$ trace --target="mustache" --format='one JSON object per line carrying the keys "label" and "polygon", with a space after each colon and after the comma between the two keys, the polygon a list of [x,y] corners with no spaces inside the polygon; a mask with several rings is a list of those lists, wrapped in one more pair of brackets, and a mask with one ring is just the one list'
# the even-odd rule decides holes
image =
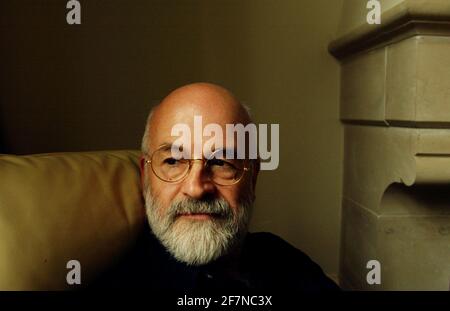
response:
{"label": "mustache", "polygon": [[190,198],[188,199],[182,200],[175,202],[171,204],[167,212],[167,216],[172,220],[181,214],[189,214],[204,213],[213,214],[217,217],[228,219],[233,217],[233,212],[229,205],[225,200],[221,198],[217,199],[199,200]]}

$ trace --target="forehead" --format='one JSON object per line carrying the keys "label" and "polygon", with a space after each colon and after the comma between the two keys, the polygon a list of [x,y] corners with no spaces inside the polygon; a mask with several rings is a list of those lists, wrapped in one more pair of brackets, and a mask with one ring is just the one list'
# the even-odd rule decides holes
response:
{"label": "forehead", "polygon": [[227,124],[247,123],[242,106],[232,98],[225,98],[221,96],[187,96],[175,98],[158,106],[155,111],[151,121],[150,133],[151,137],[151,148],[153,149],[165,143],[172,143],[176,138],[171,135],[173,126],[184,124],[189,128],[192,136],[194,136],[195,125],[194,120],[194,116],[201,116],[201,126],[200,131],[203,132],[204,127],[209,124],[218,124],[222,129],[224,134],[226,125]]}

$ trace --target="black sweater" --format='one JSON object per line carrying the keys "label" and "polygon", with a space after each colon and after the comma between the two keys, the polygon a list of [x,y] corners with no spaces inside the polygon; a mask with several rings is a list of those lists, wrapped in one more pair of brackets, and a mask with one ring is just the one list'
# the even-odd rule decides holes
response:
{"label": "black sweater", "polygon": [[176,260],[164,247],[153,234],[147,225],[146,228],[131,251],[114,266],[90,284],[90,288],[110,288],[122,289],[126,288],[141,289],[170,290],[182,292],[194,292],[222,290],[288,290],[298,292],[315,292],[339,290],[338,286],[323,273],[322,269],[305,254],[277,236],[270,233],[248,233],[244,241],[238,265],[238,277],[232,277],[224,274],[217,262],[201,266],[190,266]]}

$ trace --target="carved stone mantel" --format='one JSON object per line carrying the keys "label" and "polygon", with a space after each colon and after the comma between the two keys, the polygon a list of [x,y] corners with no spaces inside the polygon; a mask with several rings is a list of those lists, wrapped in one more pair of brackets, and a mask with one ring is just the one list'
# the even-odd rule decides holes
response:
{"label": "carved stone mantel", "polygon": [[[341,119],[344,124],[345,140],[340,282],[343,287],[355,289],[412,290],[448,290],[450,281],[450,0],[405,0],[382,14],[382,24],[375,26],[362,23],[351,31],[341,35],[329,45],[330,52],[342,63],[341,78]],[[381,265],[381,285],[370,285],[366,283],[367,261],[377,259]]]}

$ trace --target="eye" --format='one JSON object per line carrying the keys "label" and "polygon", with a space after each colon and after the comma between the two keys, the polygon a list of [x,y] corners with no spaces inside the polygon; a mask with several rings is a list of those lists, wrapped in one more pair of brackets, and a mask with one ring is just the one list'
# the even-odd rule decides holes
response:
{"label": "eye", "polygon": [[219,159],[211,159],[208,164],[209,164],[210,167],[218,169],[229,170],[235,170],[236,168],[232,163]]}
{"label": "eye", "polygon": [[166,158],[163,162],[164,164],[173,165],[177,164],[178,161],[176,159],[172,158]]}
{"label": "eye", "polygon": [[212,167],[213,165],[216,166],[223,166],[227,164],[225,161],[218,159],[213,159],[209,161],[209,163]]}

